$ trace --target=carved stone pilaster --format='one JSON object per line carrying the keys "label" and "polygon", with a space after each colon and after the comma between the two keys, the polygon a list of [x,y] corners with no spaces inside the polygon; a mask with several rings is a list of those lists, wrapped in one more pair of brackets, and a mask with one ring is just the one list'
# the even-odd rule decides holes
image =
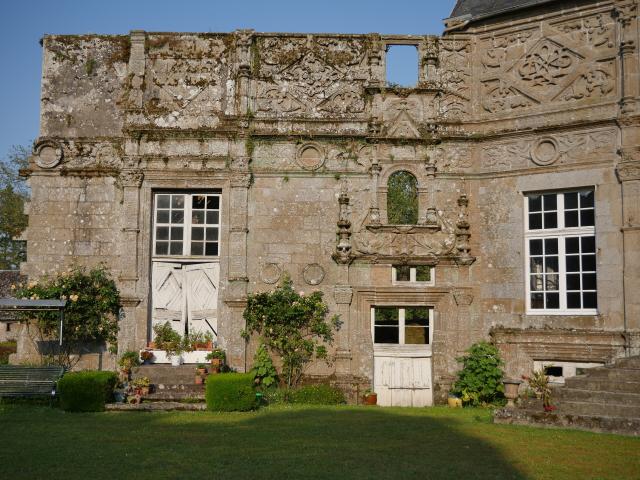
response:
{"label": "carved stone pilaster", "polygon": [[249,111],[249,88],[251,72],[251,46],[253,39],[254,30],[248,29],[234,31],[236,39],[237,70],[238,80],[238,115],[247,115]]}
{"label": "carved stone pilaster", "polygon": [[131,30],[130,35],[131,47],[128,68],[129,72],[127,89],[124,89],[125,95],[122,99],[124,104],[133,109],[140,109],[143,105],[143,92],[146,64],[145,43],[146,35],[144,31],[140,30]]}
{"label": "carved stone pilaster", "polygon": [[348,210],[350,200],[347,193],[347,186],[346,182],[343,182],[341,192],[338,199],[339,205],[339,218],[337,223],[338,229],[337,233],[338,237],[338,242],[336,246],[336,250],[333,256],[334,259],[337,263],[346,265],[352,262],[351,225]]}
{"label": "carved stone pilaster", "polygon": [[458,251],[458,256],[455,262],[461,265],[470,265],[475,261],[475,257],[470,255],[470,249],[469,240],[471,235],[470,232],[470,225],[468,219],[468,207],[469,201],[467,196],[463,193],[458,199],[459,213],[456,225],[456,248]]}
{"label": "carved stone pilaster", "polygon": [[420,51],[421,64],[419,82],[423,83],[428,82],[435,82],[437,78],[437,71],[439,55],[439,38],[432,36],[427,36],[424,41],[419,47]]}
{"label": "carved stone pilaster", "polygon": [[230,180],[230,186],[233,188],[249,188],[251,184],[252,180],[251,173],[239,172],[231,175]]}
{"label": "carved stone pilaster", "polygon": [[140,188],[144,179],[144,173],[140,170],[127,170],[121,172],[119,176],[119,182],[122,187]]}
{"label": "carved stone pilaster", "polygon": [[621,114],[633,114],[636,110],[636,99],[639,93],[638,82],[638,70],[636,37],[637,17],[637,6],[635,2],[616,4],[614,13],[621,27],[620,52],[622,59],[622,71],[624,74],[622,78],[622,89]]}
{"label": "carved stone pilaster", "polygon": [[369,44],[368,61],[370,72],[370,86],[381,86],[384,82],[385,75],[384,70],[385,69],[384,62],[384,45],[379,34],[371,34],[369,37]]}

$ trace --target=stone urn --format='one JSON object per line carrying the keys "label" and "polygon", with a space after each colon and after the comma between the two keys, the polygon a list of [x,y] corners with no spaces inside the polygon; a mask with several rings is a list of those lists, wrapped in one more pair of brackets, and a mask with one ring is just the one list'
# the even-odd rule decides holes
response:
{"label": "stone urn", "polygon": [[505,397],[507,398],[507,408],[515,408],[515,401],[518,397],[518,393],[519,387],[522,381],[518,379],[513,379],[505,378],[503,380]]}

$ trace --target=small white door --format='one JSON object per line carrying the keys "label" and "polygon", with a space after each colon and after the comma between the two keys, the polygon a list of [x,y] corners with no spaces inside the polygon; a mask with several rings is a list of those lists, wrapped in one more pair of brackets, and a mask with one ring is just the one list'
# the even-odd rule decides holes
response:
{"label": "small white door", "polygon": [[378,404],[382,406],[394,406],[417,407],[431,406],[433,402],[431,350],[433,322],[433,309],[426,307],[385,307],[372,307],[372,335],[374,342],[374,390],[378,395]]}
{"label": "small white door", "polygon": [[219,279],[219,272],[220,268],[218,263],[206,263],[202,264],[185,265],[184,269],[185,275],[187,306],[187,317],[189,332],[209,332],[217,336],[217,310]]}
{"label": "small white door", "polygon": [[152,313],[152,327],[170,321],[173,328],[183,336],[185,328],[185,309],[184,278],[181,264],[162,262],[153,262],[152,267],[152,300],[153,304]]}

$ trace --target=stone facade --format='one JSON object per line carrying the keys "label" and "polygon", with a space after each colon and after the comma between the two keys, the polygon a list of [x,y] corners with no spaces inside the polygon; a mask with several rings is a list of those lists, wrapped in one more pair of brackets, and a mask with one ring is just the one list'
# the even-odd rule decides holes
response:
{"label": "stone facade", "polygon": [[[387,305],[423,305],[432,308],[430,367],[434,399],[443,398],[459,366],[455,359],[474,342],[492,336],[502,348],[510,376],[529,372],[534,360],[600,362],[640,352],[640,210],[640,129],[637,1],[560,2],[471,22],[450,19],[444,36],[267,34],[242,29],[228,34],[153,33],[133,30],[129,36],[45,36],[44,43],[40,137],[35,146],[29,174],[32,197],[29,207],[28,260],[22,272],[34,278],[78,262],[91,266],[104,261],[116,275],[123,301],[119,349],[142,348],[151,338],[154,195],[159,191],[216,192],[220,194],[219,283],[217,287],[217,334],[232,367],[242,370],[251,366],[252,351],[241,338],[243,308],[248,294],[269,289],[287,272],[298,290],[320,290],[344,323],[335,340],[332,365],[314,364],[310,375],[329,375],[346,384],[369,384],[374,376],[371,308]],[[591,187],[595,194],[595,228],[597,243],[597,314],[532,314],[526,307],[525,199],[528,192],[564,191]],[[400,170],[412,173],[418,181],[419,217],[418,225],[389,225],[387,215],[388,177]],[[418,84],[413,88],[389,87],[384,76],[387,45],[414,45],[418,52]],[[393,265],[434,266],[434,282],[429,285],[396,284],[392,280]]]}

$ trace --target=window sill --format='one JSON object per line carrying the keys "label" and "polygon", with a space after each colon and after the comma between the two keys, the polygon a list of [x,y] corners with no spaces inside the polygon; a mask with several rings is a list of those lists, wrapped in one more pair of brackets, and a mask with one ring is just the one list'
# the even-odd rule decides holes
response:
{"label": "window sill", "polygon": [[598,312],[595,308],[590,310],[527,310],[525,314],[527,316],[565,316],[569,317],[584,316],[597,316]]}

